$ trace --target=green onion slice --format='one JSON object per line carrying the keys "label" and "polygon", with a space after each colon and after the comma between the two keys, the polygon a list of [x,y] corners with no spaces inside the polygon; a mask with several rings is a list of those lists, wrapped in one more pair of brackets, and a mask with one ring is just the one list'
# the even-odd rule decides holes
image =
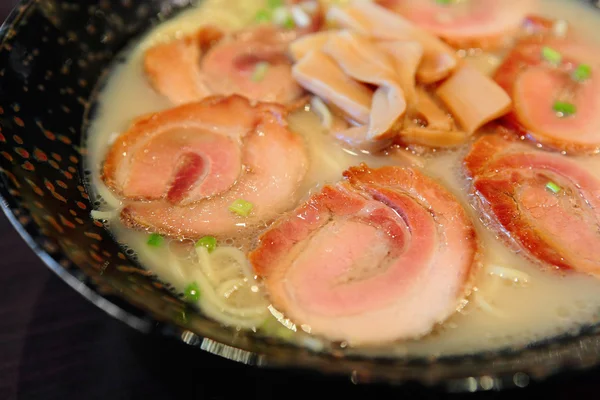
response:
{"label": "green onion slice", "polygon": [[164,240],[164,238],[160,235],[156,233],[152,233],[149,237],[147,241],[148,246],[157,247],[161,246]]}
{"label": "green onion slice", "polygon": [[572,78],[576,81],[581,82],[586,80],[590,78],[591,74],[591,66],[587,64],[581,64],[573,71],[572,76]]}
{"label": "green onion slice", "polygon": [[292,15],[289,9],[285,7],[280,7],[273,10],[272,20],[274,24],[289,29],[295,28],[295,23]]}
{"label": "green onion slice", "polygon": [[200,297],[200,290],[198,284],[194,282],[190,284],[185,288],[184,293],[186,299],[192,301],[198,301]]}
{"label": "green onion slice", "polygon": [[552,48],[548,46],[544,46],[542,49],[542,57],[547,61],[553,64],[560,64],[562,60],[562,56],[559,52]]}
{"label": "green onion slice", "polygon": [[295,22],[292,16],[288,16],[285,20],[283,24],[283,27],[287,29],[294,29],[296,26]]}
{"label": "green onion slice", "polygon": [[576,107],[574,104],[566,102],[558,101],[556,101],[553,106],[553,109],[556,113],[561,114],[560,117],[572,115],[576,113]]}
{"label": "green onion slice", "polygon": [[267,0],[267,7],[270,9],[274,9],[280,7],[281,7],[284,5],[284,1],[282,0]]}
{"label": "green onion slice", "polygon": [[442,5],[448,5],[452,3],[454,1],[452,0],[436,0],[436,3]]}
{"label": "green onion slice", "polygon": [[268,72],[270,65],[268,62],[260,62],[256,64],[251,78],[253,82],[259,82],[263,80]]}
{"label": "green onion slice", "polygon": [[229,206],[229,210],[241,216],[247,217],[250,213],[253,207],[253,204],[245,200],[241,199],[237,199]]}
{"label": "green onion slice", "polygon": [[551,181],[546,184],[546,188],[552,192],[556,194],[560,192],[561,191],[561,187],[557,184],[554,182]]}
{"label": "green onion slice", "polygon": [[256,13],[255,17],[255,21],[258,22],[270,22],[272,18],[272,15],[270,11],[266,9],[261,9]]}
{"label": "green onion slice", "polygon": [[211,236],[205,236],[201,238],[195,243],[195,247],[199,247],[201,246],[205,247],[208,251],[210,253],[214,251],[216,249],[217,245],[217,240],[215,237]]}

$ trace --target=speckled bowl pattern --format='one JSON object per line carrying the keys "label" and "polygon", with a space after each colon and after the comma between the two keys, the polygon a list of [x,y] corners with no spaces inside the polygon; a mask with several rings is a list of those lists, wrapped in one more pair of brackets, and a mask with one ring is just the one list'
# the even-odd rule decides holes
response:
{"label": "speckled bowl pattern", "polygon": [[351,358],[343,354],[325,355],[226,328],[206,318],[183,302],[140,266],[116,243],[101,223],[89,218],[93,206],[87,193],[83,160],[85,154],[82,139],[94,107],[93,99],[106,77],[111,65],[128,44],[152,26],[188,6],[190,2],[179,0],[88,0],[82,1],[32,0],[21,2],[0,30],[0,191],[3,209],[15,228],[44,262],[71,286],[108,313],[142,332],[176,337],[185,343],[236,361],[259,366],[309,369],[326,373],[346,375],[359,383],[379,381],[398,383],[413,380],[455,391],[487,390],[526,385],[530,379],[541,379],[568,368],[584,368],[600,363],[600,327],[590,327],[577,336],[559,338],[520,350],[486,353],[465,357],[387,360]]}

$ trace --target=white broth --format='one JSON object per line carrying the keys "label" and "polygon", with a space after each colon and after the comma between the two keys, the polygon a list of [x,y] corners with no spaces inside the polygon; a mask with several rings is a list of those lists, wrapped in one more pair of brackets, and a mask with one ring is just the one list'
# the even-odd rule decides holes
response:
{"label": "white broth", "polygon": [[[344,148],[329,136],[316,115],[306,108],[291,115],[289,119],[291,130],[304,138],[309,152],[310,168],[301,188],[306,197],[324,184],[337,182],[346,168],[364,162],[373,167],[388,165],[412,165],[423,169],[426,174],[438,179],[459,199],[474,221],[482,249],[483,265],[477,276],[475,292],[468,298],[468,304],[427,337],[373,348],[345,348],[344,351],[392,356],[417,355],[451,355],[520,346],[557,335],[577,332],[583,325],[600,322],[600,280],[577,273],[561,274],[544,271],[507,245],[505,240],[484,226],[477,211],[470,205],[460,165],[468,147],[450,152],[437,152],[427,156],[397,154],[377,157]],[[212,253],[214,268],[200,266],[199,259],[208,256],[182,247],[175,241],[159,248],[147,248],[148,233],[125,228],[118,220],[118,210],[122,205],[100,181],[101,166],[109,145],[137,116],[171,107],[170,103],[150,87],[142,69],[142,57],[145,50],[155,44],[178,37],[207,23],[238,29],[250,23],[261,3],[243,0],[208,0],[172,19],[162,23],[148,34],[127,53],[125,61],[115,66],[98,98],[98,109],[88,134],[87,168],[91,171],[90,184],[103,201],[95,217],[108,220],[107,225],[118,241],[134,251],[139,262],[180,293],[185,291],[193,281],[197,281],[200,294],[198,305],[205,314],[226,324],[261,332],[263,326],[268,334],[275,334],[319,349],[337,347],[303,332],[301,327],[292,326],[298,333],[286,334],[288,328],[278,326],[272,317],[267,296],[254,278],[244,254],[252,240],[239,242],[231,240],[219,244],[220,254]],[[543,0],[538,14],[576,22],[576,28],[593,37],[600,17],[578,2],[562,0]],[[489,72],[498,61],[486,55],[476,55],[471,62]],[[579,161],[591,171],[600,171],[600,158],[584,157]]]}

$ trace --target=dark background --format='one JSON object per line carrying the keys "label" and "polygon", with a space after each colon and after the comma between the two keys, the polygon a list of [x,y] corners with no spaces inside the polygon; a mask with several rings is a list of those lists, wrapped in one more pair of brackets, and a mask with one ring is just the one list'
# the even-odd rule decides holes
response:
{"label": "dark background", "polygon": [[[448,395],[413,384],[395,388],[384,386],[355,386],[347,379],[327,379],[316,375],[264,370],[243,366],[202,352],[171,340],[145,336],[106,315],[61,281],[38,259],[1,214],[0,222],[0,399],[161,399],[184,398],[188,399],[271,398],[289,396],[311,398],[324,396],[324,391],[335,393],[335,398],[463,398],[463,395]],[[598,398],[600,391],[600,369],[582,373],[562,375],[541,383],[532,382],[528,388],[499,393],[493,392],[474,394],[470,398],[535,398],[539,396],[563,399]],[[0,0],[0,20],[4,20],[16,0]]]}

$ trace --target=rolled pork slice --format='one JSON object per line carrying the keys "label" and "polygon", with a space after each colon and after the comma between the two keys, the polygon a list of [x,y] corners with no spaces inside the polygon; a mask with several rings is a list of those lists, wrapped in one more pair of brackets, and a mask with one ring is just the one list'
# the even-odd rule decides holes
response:
{"label": "rolled pork slice", "polygon": [[[505,125],[518,135],[552,150],[566,152],[572,154],[597,154],[600,150],[600,115],[596,112],[600,104],[600,76],[597,72],[600,68],[600,58],[595,47],[569,39],[564,40],[551,37],[542,40],[536,39],[522,41],[515,47],[496,72],[494,78],[513,99],[513,110],[504,120]],[[556,64],[545,59],[542,54],[545,48],[560,54],[560,63]],[[573,78],[576,69],[582,65],[592,73],[585,79],[580,81]],[[557,104],[565,104],[572,109],[573,113],[567,114],[560,112],[561,108],[556,108]]]}
{"label": "rolled pork slice", "polygon": [[200,63],[200,69],[206,80],[206,84],[212,93],[224,95],[239,94],[253,100],[286,104],[292,104],[303,95],[303,89],[295,82],[291,72],[292,63],[287,54],[287,48],[289,41],[286,34],[272,27],[267,26],[255,28],[232,37],[226,37],[208,51]]}
{"label": "rolled pork slice", "polygon": [[473,226],[462,207],[454,197],[439,184],[414,169],[397,167],[370,168],[363,164],[345,171],[345,181],[324,188],[295,210],[282,217],[260,237],[258,246],[249,256],[256,273],[261,276],[273,305],[294,322],[313,333],[332,340],[347,341],[353,344],[374,344],[423,336],[455,312],[469,291],[471,274],[477,262],[477,243]]}
{"label": "rolled pork slice", "polygon": [[144,58],[144,71],[154,89],[175,104],[182,104],[198,100],[210,95],[210,91],[199,68],[201,59],[206,51],[223,37],[224,33],[214,27],[207,26],[200,29],[196,32],[185,37],[166,43],[157,44],[146,51]]}
{"label": "rolled pork slice", "polygon": [[[138,120],[118,138],[109,150],[103,169],[103,181],[126,202],[120,217],[126,225],[174,237],[195,238],[207,235],[224,237],[242,233],[251,227],[267,222],[294,206],[298,188],[307,170],[308,162],[304,144],[300,137],[288,130],[283,107],[267,103],[251,104],[248,99],[240,96],[211,97],[197,103],[191,103],[152,114]],[[241,216],[231,211],[230,207],[237,199],[251,203],[252,208],[248,216]]]}
{"label": "rolled pork slice", "polygon": [[537,0],[474,0],[444,3],[433,0],[378,0],[379,4],[403,16],[418,26],[443,39],[454,47],[461,48],[481,48],[486,49],[500,47],[506,44],[508,38],[520,28],[526,16],[536,8]]}
{"label": "rolled pork slice", "polygon": [[464,161],[466,172],[471,181],[472,191],[480,210],[489,217],[491,228],[504,235],[507,240],[546,270],[572,270],[600,277],[600,256],[597,251],[600,246],[600,179],[568,157],[535,149],[511,137],[505,138],[500,135],[487,135],[481,137],[474,145]]}
{"label": "rolled pork slice", "polygon": [[304,94],[303,90],[294,80],[291,73],[291,60],[287,53],[287,47],[291,39],[287,33],[270,25],[260,25],[241,32],[225,34],[213,28],[206,27],[193,34],[171,42],[158,45],[148,50],[145,56],[144,65],[147,76],[155,89],[176,105],[197,101],[211,95],[242,95],[252,100],[292,105]]}

